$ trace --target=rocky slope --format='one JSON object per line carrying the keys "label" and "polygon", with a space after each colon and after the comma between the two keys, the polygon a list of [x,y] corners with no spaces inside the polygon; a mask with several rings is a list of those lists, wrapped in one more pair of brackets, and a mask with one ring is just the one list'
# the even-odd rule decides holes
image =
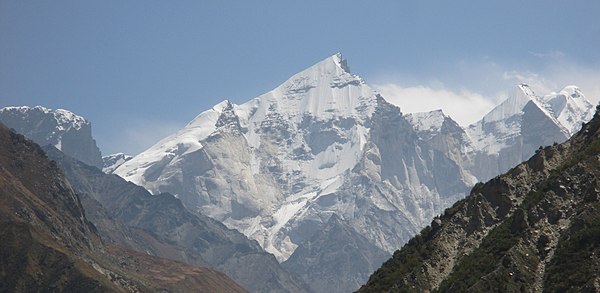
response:
{"label": "rocky slope", "polygon": [[[357,232],[347,235],[360,235],[369,241],[373,250],[363,253],[376,255],[381,250],[392,253],[446,207],[467,194],[469,186],[475,183],[450,157],[420,139],[398,108],[388,103],[357,76],[351,73],[339,53],[293,76],[274,90],[240,105],[225,101],[198,116],[185,127],[117,168],[115,173],[156,193],[169,192],[180,198],[187,208],[212,217],[256,240],[281,261],[291,258],[297,247],[325,228],[334,213],[341,222]],[[373,263],[362,266],[353,266],[348,262],[349,267],[324,273],[322,277],[356,280],[356,276],[366,276],[378,265]],[[327,265],[315,262],[303,262],[315,267],[295,268],[307,272]],[[332,282],[323,282],[331,285],[326,291],[337,291]],[[326,246],[315,250],[327,251]],[[312,277],[305,275],[305,280],[310,281]],[[335,275],[341,271],[349,275]]]}
{"label": "rocky slope", "polygon": [[112,174],[119,166],[133,158],[132,156],[122,153],[116,153],[110,155],[104,156],[102,157],[103,163],[102,171],[108,174]]}
{"label": "rocky slope", "polygon": [[6,107],[0,109],[0,122],[10,128],[32,140],[42,146],[50,144],[67,154],[89,165],[102,168],[103,163],[101,154],[92,135],[91,124],[87,120],[80,116],[76,115],[69,111],[61,109],[53,110],[39,106],[35,107],[19,106],[21,107]]}
{"label": "rocky slope", "polygon": [[83,206],[91,221],[98,228],[99,234],[109,241],[146,253],[185,262],[194,265],[209,266],[224,272],[245,288],[253,292],[302,292],[309,291],[303,283],[283,269],[272,255],[265,252],[255,241],[251,241],[239,232],[227,228],[222,224],[201,214],[193,214],[184,208],[180,201],[170,194],[152,195],[143,188],[126,181],[115,175],[108,175],[96,168],[84,164],[66,156],[56,149],[50,146],[45,148],[49,157],[56,161],[72,184],[77,193],[81,195]]}
{"label": "rocky slope", "polygon": [[377,271],[358,292],[527,292],[540,291],[557,292],[572,291],[595,292],[600,290],[600,261],[597,256],[600,252],[600,205],[600,115],[597,111],[592,120],[576,135],[566,142],[539,149],[532,158],[484,184],[479,184],[474,187],[469,197],[456,203],[417,236],[412,239]]}
{"label": "rocky slope", "polygon": [[318,231],[305,241],[301,243],[292,256],[282,264],[288,270],[305,277],[308,285],[316,292],[326,292],[331,288],[336,288],[336,291],[351,292],[360,286],[373,270],[357,270],[361,274],[356,274],[356,268],[372,268],[376,267],[389,257],[389,254],[371,243],[347,224],[342,221],[337,215],[333,214],[323,229]]}
{"label": "rocky slope", "polygon": [[79,199],[54,162],[48,160],[41,148],[21,135],[16,134],[0,124],[0,220],[0,292],[11,292],[166,292],[200,290],[215,292],[244,292],[244,290],[223,274],[212,270],[149,256],[102,242],[86,218]]}

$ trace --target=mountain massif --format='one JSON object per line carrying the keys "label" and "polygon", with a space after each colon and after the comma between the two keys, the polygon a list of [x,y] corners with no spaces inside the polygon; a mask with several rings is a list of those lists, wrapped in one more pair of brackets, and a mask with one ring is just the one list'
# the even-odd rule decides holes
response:
{"label": "mountain massif", "polygon": [[[519,84],[507,99],[474,124],[464,128],[440,110],[423,113],[401,113],[400,106],[389,103],[360,77],[353,74],[340,54],[336,54],[291,77],[275,89],[240,105],[225,101],[200,114],[179,131],[163,139],[147,150],[133,157],[120,153],[99,158],[99,153],[86,157],[65,147],[66,132],[84,129],[89,123],[82,118],[65,110],[51,111],[42,107],[10,107],[0,110],[0,119],[9,119],[16,130],[45,145],[45,149],[64,171],[78,193],[86,213],[104,240],[139,251],[197,265],[206,265],[223,271],[247,289],[257,292],[344,292],[356,290],[382,262],[452,204],[465,197],[476,183],[493,178],[532,156],[539,147],[564,142],[593,116],[593,107],[577,87],[568,86],[556,93],[539,96],[526,84]],[[90,136],[76,136],[85,147],[94,141]],[[51,146],[82,162],[71,159]]]}
{"label": "mountain massif", "polygon": [[197,290],[216,292],[246,292],[243,288],[232,281],[223,273],[151,256],[102,242],[94,227],[87,219],[79,199],[55,163],[49,160],[39,146],[0,124],[0,223],[0,292],[175,292]]}
{"label": "mountain massif", "polygon": [[[272,91],[241,105],[225,101],[198,116],[184,128],[121,165],[114,173],[130,181],[145,187],[154,193],[169,192],[181,199],[188,209],[201,212],[255,239],[282,262],[292,257],[297,247],[311,244],[324,244],[328,241],[310,241],[315,232],[324,229],[332,215],[338,215],[336,226],[348,232],[347,236],[362,236],[356,243],[370,242],[368,254],[381,255],[381,250],[391,254],[444,208],[466,195],[472,182],[461,178],[460,166],[439,151],[417,138],[416,133],[397,107],[388,103],[356,75],[351,74],[345,61],[337,54],[293,76]],[[337,292],[357,289],[361,282],[356,275],[367,275],[379,265],[374,262],[360,263],[358,258],[351,258],[342,271],[333,267],[320,275],[326,280],[336,278],[351,280],[342,287],[335,287],[333,282],[310,282],[311,276],[304,279],[318,292]],[[326,268],[325,264],[318,262],[290,262],[285,266],[293,271],[312,271],[317,267]],[[311,247],[312,253],[318,254],[330,247]]]}
{"label": "mountain massif", "polygon": [[476,185],[467,198],[456,203],[410,241],[369,278],[368,282],[358,292],[598,292],[600,288],[600,205],[600,106],[593,119],[567,142],[538,149],[533,157],[486,183]]}
{"label": "mountain massif", "polygon": [[[508,99],[475,124],[464,128],[440,111],[404,115],[397,106],[390,104],[359,77],[351,73],[345,60],[337,54],[293,76],[272,91],[239,105],[226,101],[199,115],[184,128],[119,166],[114,173],[155,193],[168,192],[175,194],[188,209],[208,215],[256,240],[291,271],[304,272],[304,279],[317,292],[341,292],[357,289],[363,277],[372,271],[382,253],[391,254],[446,208],[465,196],[476,182],[487,180],[526,159],[540,146],[564,141],[592,116],[593,107],[576,87],[567,87],[560,92],[541,97],[534,94],[527,85],[520,85]],[[359,247],[350,262],[339,263],[328,270],[328,262],[343,259],[347,252]],[[335,238],[327,238],[323,231],[332,229],[331,224],[345,236],[335,243]],[[330,281],[335,277],[350,280],[342,286]],[[366,255],[378,256],[367,263],[357,264]],[[344,243],[355,243],[340,250],[330,248]],[[333,214],[336,220],[330,223]]]}
{"label": "mountain massif", "polygon": [[[446,208],[465,196],[476,182],[487,180],[526,159],[540,146],[564,141],[592,116],[593,107],[576,87],[567,87],[560,92],[541,97],[534,94],[527,85],[519,85],[514,94],[478,122],[465,129],[440,111],[405,115],[350,71],[345,60],[337,54],[293,76],[272,91],[239,105],[225,101],[200,114],[184,128],[119,166],[114,173],[155,193],[170,192],[180,199],[188,209],[210,216],[256,240],[291,271],[302,272],[304,280],[317,292],[342,292],[356,289],[385,253],[391,254]],[[368,263],[358,256],[331,268],[326,260],[348,249],[362,252],[354,255],[373,256]],[[338,241],[323,232],[333,230],[339,233]],[[330,281],[336,278],[348,280],[343,286]],[[343,250],[331,250],[340,244]]]}

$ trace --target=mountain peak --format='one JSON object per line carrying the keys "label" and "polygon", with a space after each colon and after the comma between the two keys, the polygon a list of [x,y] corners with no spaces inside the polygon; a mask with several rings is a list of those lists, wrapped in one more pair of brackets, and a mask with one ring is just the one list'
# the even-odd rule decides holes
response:
{"label": "mountain peak", "polygon": [[535,96],[535,93],[527,83],[521,83],[517,86],[517,90],[520,90],[520,93],[522,93],[526,95],[527,97],[531,97],[530,98]]}
{"label": "mountain peak", "polygon": [[585,99],[585,97],[581,91],[580,88],[574,85],[567,85],[569,86],[565,86],[559,93],[563,93],[572,98],[581,98]]}
{"label": "mountain peak", "polygon": [[86,163],[100,168],[103,166],[101,154],[91,134],[91,123],[84,118],[70,111],[62,109],[53,110],[45,107],[39,106],[32,107],[26,106],[18,106],[16,107],[6,107],[0,109],[0,122],[22,134],[40,145],[50,144],[61,150],[69,155]]}
{"label": "mountain peak", "polygon": [[370,117],[376,102],[375,93],[359,76],[351,74],[346,61],[341,54],[337,53],[313,65],[291,77],[275,89],[258,97],[256,100],[241,106],[263,108],[255,113],[268,115],[273,112],[288,118],[302,120],[305,115],[321,118],[344,117]]}
{"label": "mountain peak", "polygon": [[417,131],[432,131],[436,132],[440,131],[445,120],[449,117],[443,113],[444,112],[440,109],[427,112],[410,113],[405,115],[405,117],[413,126]]}
{"label": "mountain peak", "polygon": [[335,63],[346,72],[351,74],[351,71],[347,64],[347,60],[343,58],[343,55],[339,52],[330,57],[331,58],[332,58]]}
{"label": "mountain peak", "polygon": [[515,87],[514,91],[507,99],[494,109],[484,116],[483,121],[488,122],[499,121],[510,117],[517,114],[521,113],[526,104],[533,100],[537,105],[537,99],[535,94],[533,90],[525,83],[521,83]]}

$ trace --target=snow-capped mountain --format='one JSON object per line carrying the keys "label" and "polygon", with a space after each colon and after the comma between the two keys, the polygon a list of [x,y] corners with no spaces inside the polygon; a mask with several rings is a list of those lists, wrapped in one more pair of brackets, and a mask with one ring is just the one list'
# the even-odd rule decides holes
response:
{"label": "snow-capped mountain", "polygon": [[134,157],[123,153],[116,153],[111,155],[103,156],[102,158],[103,162],[103,166],[102,171],[107,174],[112,174],[119,166],[133,158]]}
{"label": "snow-capped mountain", "polygon": [[[337,54],[293,76],[274,90],[240,105],[225,101],[200,114],[185,127],[120,166],[115,173],[156,193],[167,191],[177,195],[190,210],[198,210],[255,239],[282,262],[289,258],[300,244],[310,240],[314,233],[324,228],[333,214],[338,215],[339,221],[353,229],[377,248],[392,253],[443,209],[465,195],[473,180],[464,176],[461,167],[444,153],[421,139],[397,107],[389,104],[359,77],[351,73],[341,55]],[[354,267],[355,273],[360,275],[376,267]]]}
{"label": "snow-capped mountain", "polygon": [[[525,85],[520,85],[514,95],[493,110],[480,121],[465,129],[441,111],[403,115],[398,107],[390,104],[350,70],[341,55],[337,54],[295,75],[273,90],[240,105],[225,101],[200,114],[185,127],[118,167],[115,173],[156,193],[171,192],[181,199],[188,208],[210,216],[256,240],[288,267],[298,272],[306,272],[304,278],[317,291],[336,291],[332,282],[316,282],[313,267],[320,266],[324,280],[343,271],[344,277],[359,282],[362,275],[376,267],[340,261],[341,268],[332,270],[317,261],[331,252],[332,240],[322,232],[335,214],[335,227],[344,227],[345,243],[355,243],[349,249],[372,247],[365,255],[378,255],[380,251],[393,252],[447,207],[466,194],[475,183],[497,175],[527,158],[540,146],[563,141],[592,115],[593,107],[576,87],[567,87],[560,92],[538,97]],[[303,257],[295,254],[311,255],[311,261],[297,261]]]}
{"label": "snow-capped mountain", "polygon": [[79,160],[89,165],[102,168],[103,164],[101,154],[92,135],[91,124],[84,118],[64,109],[59,109],[53,110],[39,106],[33,107],[22,106],[18,107],[7,107],[0,109],[0,122],[10,128],[14,129],[40,145],[52,145],[70,156]]}
{"label": "snow-capped mountain", "polygon": [[472,142],[465,129],[449,116],[444,114],[442,110],[435,110],[430,112],[412,113],[406,114],[405,117],[413,127],[420,139],[426,142],[435,149],[442,152],[459,166],[461,171],[461,177],[465,178],[472,186],[477,182],[477,178],[471,173],[470,169],[473,164],[472,158],[468,155],[474,151]]}
{"label": "snow-capped mountain", "polygon": [[531,157],[537,149],[541,146],[564,142],[581,128],[582,123],[589,121],[593,115],[595,109],[576,86],[568,86],[557,93],[553,93],[543,96],[537,96],[527,84],[520,84],[516,89],[513,95],[491,111],[480,120],[467,128],[467,132],[472,142],[474,150],[470,155],[474,164],[469,168],[479,181],[485,181],[508,170],[517,164]]}
{"label": "snow-capped mountain", "polygon": [[557,93],[552,93],[542,96],[537,96],[527,84],[519,84],[508,98],[488,113],[479,121],[465,128],[462,127],[440,110],[421,113],[412,113],[405,116],[421,139],[427,142],[436,149],[443,152],[460,166],[464,178],[471,178],[472,182],[485,181],[502,173],[532,156],[539,147],[563,142],[577,132],[583,123],[593,118],[594,106],[585,98],[580,89],[574,86],[567,86]]}

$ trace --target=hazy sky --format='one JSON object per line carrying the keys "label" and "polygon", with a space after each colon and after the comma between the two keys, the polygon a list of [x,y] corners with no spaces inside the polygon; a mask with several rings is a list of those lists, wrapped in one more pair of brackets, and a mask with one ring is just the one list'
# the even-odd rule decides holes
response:
{"label": "hazy sky", "polygon": [[594,103],[600,98],[600,1],[228,1],[42,1],[0,0],[0,107],[12,105],[42,105],[52,108],[66,108],[92,121],[94,134],[104,155],[119,151],[137,153],[182,126],[198,114],[224,99],[241,103],[270,90],[295,73],[337,52],[342,52],[352,70],[408,112],[442,108],[462,124],[473,122],[509,93],[518,82],[529,82],[539,94],[560,90],[564,85],[577,84]]}

